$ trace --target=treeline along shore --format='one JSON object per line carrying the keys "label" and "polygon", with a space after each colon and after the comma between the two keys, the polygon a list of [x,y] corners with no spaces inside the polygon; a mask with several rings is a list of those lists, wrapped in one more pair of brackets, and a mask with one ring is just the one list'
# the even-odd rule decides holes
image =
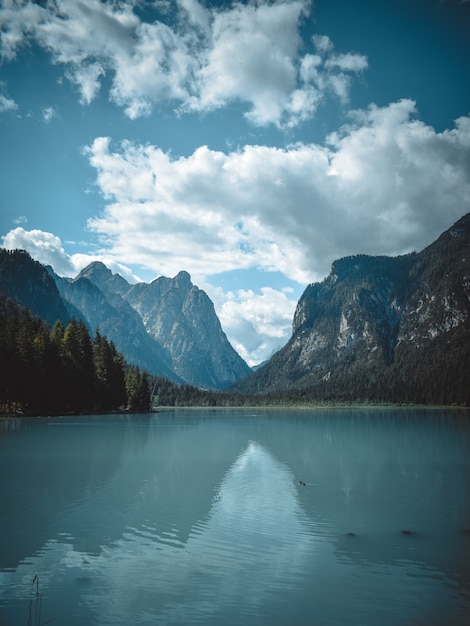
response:
{"label": "treeline along shore", "polygon": [[[57,320],[52,326],[0,293],[0,415],[52,415],[125,411],[144,412],[162,407],[213,407],[334,405],[341,404],[432,404],[445,405],[429,385],[424,387],[414,386],[415,393],[403,393],[403,388],[392,378],[374,387],[368,377],[354,379],[354,384],[345,378],[341,387],[307,387],[279,392],[248,393],[232,388],[222,391],[211,391],[150,374],[144,370],[127,362],[111,341],[97,331],[92,339],[83,321],[72,319],[67,325]],[[469,373],[463,363],[462,377]],[[469,406],[464,400],[459,406]]]}
{"label": "treeline along shore", "polygon": [[21,308],[4,296],[0,296],[0,414],[28,414],[33,415],[112,411],[122,409],[137,411],[148,410],[150,403],[149,378],[146,372],[127,363],[111,341],[97,332],[92,340],[84,323],[73,318],[65,327],[59,320],[51,327],[28,310]]}

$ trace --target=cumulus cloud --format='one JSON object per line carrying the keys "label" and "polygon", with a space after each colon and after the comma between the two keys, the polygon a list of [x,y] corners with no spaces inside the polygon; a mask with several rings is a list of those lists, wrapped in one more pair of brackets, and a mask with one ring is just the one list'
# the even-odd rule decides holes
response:
{"label": "cumulus cloud", "polygon": [[296,86],[297,72],[295,64],[300,40],[298,33],[299,18],[306,6],[301,1],[268,5],[236,5],[231,9],[214,15],[210,48],[202,61],[198,77],[197,94],[192,104],[194,108],[203,110],[217,108],[237,99],[251,103],[252,107],[247,116],[257,125],[280,121],[287,100]]}
{"label": "cumulus cloud", "polygon": [[406,99],[382,108],[374,107],[353,114],[349,125],[329,137],[327,144],[296,144],[286,149],[249,145],[238,151],[226,153],[201,147],[188,157],[174,158],[157,147],[137,145],[126,142],[114,147],[108,138],[97,138],[87,150],[90,162],[97,171],[97,183],[107,202],[103,213],[89,220],[89,227],[101,237],[103,245],[114,255],[166,275],[173,275],[185,266],[198,276],[241,268],[258,268],[268,271],[279,270],[297,283],[305,284],[327,275],[332,260],[353,253],[396,254],[423,247],[470,208],[470,117],[459,118],[454,129],[439,133],[415,118],[415,103]]}
{"label": "cumulus cloud", "polygon": [[351,77],[367,68],[367,58],[356,53],[336,54],[329,37],[317,35],[311,43],[317,54],[307,51],[301,55],[299,29],[310,8],[310,0],[293,0],[241,3],[209,8],[196,0],[179,0],[174,7],[176,14],[169,22],[172,12],[161,3],[153,4],[154,20],[144,22],[135,10],[137,3],[93,0],[58,0],[52,3],[16,2],[9,0],[0,12],[0,52],[4,62],[13,59],[23,43],[33,40],[50,53],[54,62],[65,66],[65,75],[77,86],[82,104],[88,104],[98,95],[103,77],[108,75],[112,82],[110,97],[132,119],[149,114],[156,105],[171,103],[182,111],[206,111],[224,107],[237,100],[245,105],[247,118],[255,124],[291,127],[303,122],[314,114],[319,102],[329,94],[347,101]]}
{"label": "cumulus cloud", "polygon": [[42,118],[43,120],[46,124],[50,123],[53,119],[57,117],[58,113],[56,108],[52,106],[47,106],[49,107],[45,107],[42,111]]}
{"label": "cumulus cloud", "polygon": [[0,94],[0,113],[17,110],[18,107],[14,100],[2,94]]}
{"label": "cumulus cloud", "polygon": [[[452,129],[438,132],[418,119],[415,102],[402,100],[383,107],[372,106],[352,113],[348,124],[329,136],[324,144],[295,144],[283,149],[249,144],[237,151],[221,152],[202,146],[188,156],[175,158],[158,147],[127,142],[113,144],[109,138],[99,137],[84,152],[97,173],[96,183],[105,201],[103,212],[88,220],[89,229],[97,235],[101,248],[95,256],[67,257],[59,239],[50,234],[16,228],[3,239],[6,247],[25,247],[40,261],[51,264],[60,273],[69,274],[97,258],[113,269],[123,262],[128,266],[145,268],[157,275],[175,276],[181,269],[189,270],[197,285],[210,284],[212,275],[241,268],[279,272],[302,286],[327,276],[332,260],[355,253],[394,255],[422,249],[470,209],[470,117],[460,117]],[[250,364],[260,360],[288,338],[295,303],[286,291],[264,288],[258,294],[247,289],[228,294],[210,292],[228,337]]]}
{"label": "cumulus cloud", "polygon": [[[292,246],[292,235],[288,230],[282,234],[283,225],[292,228],[288,205],[279,213],[279,197],[286,197],[289,192],[281,178],[284,167],[284,151],[248,145],[242,152],[227,154],[201,147],[190,156],[174,159],[154,146],[137,146],[126,142],[114,151],[108,138],[98,138],[88,150],[90,162],[98,171],[97,182],[108,203],[103,213],[89,220],[89,228],[100,236],[104,245],[118,258],[126,258],[132,263],[152,268],[157,273],[173,275],[183,267],[190,268],[192,273],[199,276],[236,269],[259,267],[268,271],[281,269],[286,275],[294,274],[297,280],[306,282],[301,251]],[[275,181],[276,169],[279,180]]]}
{"label": "cumulus cloud", "polygon": [[[418,119],[414,101],[403,100],[382,108],[375,106],[351,114],[350,123],[328,137],[326,144],[298,144],[282,149],[251,144],[232,152],[215,151],[203,146],[189,156],[174,158],[156,146],[125,142],[114,146],[109,138],[99,137],[85,151],[97,174],[96,182],[106,202],[103,212],[89,220],[89,227],[101,240],[101,254],[116,262],[122,258],[130,265],[147,268],[158,275],[174,276],[180,269],[188,269],[197,285],[210,285],[211,275],[242,268],[279,272],[302,286],[327,276],[332,261],[343,256],[358,253],[394,255],[424,248],[470,208],[470,117],[458,118],[453,129],[439,133]],[[288,339],[295,303],[286,292],[264,289],[259,293],[246,290],[220,295],[208,289],[228,336],[245,359],[253,364]]]}
{"label": "cumulus cloud", "polygon": [[[75,277],[81,270],[94,261],[100,261],[106,264],[114,273],[118,273],[131,283],[142,281],[129,267],[104,251],[95,254],[85,253],[77,253],[70,255],[65,252],[61,238],[51,233],[36,229],[26,230],[22,227],[17,227],[1,237],[2,247],[8,250],[22,249],[27,250],[34,259],[47,266],[51,266],[59,276]],[[27,222],[27,218],[23,215],[13,221],[18,224]],[[76,241],[67,243],[76,245]]]}
{"label": "cumulus cloud", "polygon": [[218,315],[223,327],[229,335],[232,345],[247,362],[251,366],[258,364],[264,360],[283,345],[291,334],[292,322],[296,301],[289,298],[288,292],[276,290],[270,287],[263,287],[260,295],[251,290],[239,290],[225,295],[225,300],[219,308]]}
{"label": "cumulus cloud", "polygon": [[43,264],[52,266],[57,273],[66,276],[70,276],[76,274],[76,267],[71,257],[65,253],[62,243],[60,238],[50,233],[35,229],[28,231],[21,227],[17,227],[2,237],[2,247],[9,250],[20,249],[27,250],[33,258]]}

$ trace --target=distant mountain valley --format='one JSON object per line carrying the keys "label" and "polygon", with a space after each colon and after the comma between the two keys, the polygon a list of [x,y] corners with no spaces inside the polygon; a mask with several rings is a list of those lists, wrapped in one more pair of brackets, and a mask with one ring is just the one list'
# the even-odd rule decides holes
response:
{"label": "distant mountain valley", "polygon": [[253,371],[230,345],[208,295],[192,283],[189,273],[182,271],[173,278],[160,277],[150,283],[131,284],[99,262],[93,262],[72,279],[58,276],[52,269],[32,260],[26,252],[0,250],[0,294],[32,312],[50,325],[60,319],[64,324],[74,318],[85,323],[91,334],[98,331],[112,341],[128,362],[178,385],[185,384],[213,391],[227,390],[234,394],[264,397],[267,402],[280,397],[287,401],[403,402],[447,404],[468,404],[470,398],[470,215],[468,213],[423,251],[397,257],[358,255],[335,260],[328,276],[322,282],[309,284],[300,299],[293,319],[292,336],[286,345]]}

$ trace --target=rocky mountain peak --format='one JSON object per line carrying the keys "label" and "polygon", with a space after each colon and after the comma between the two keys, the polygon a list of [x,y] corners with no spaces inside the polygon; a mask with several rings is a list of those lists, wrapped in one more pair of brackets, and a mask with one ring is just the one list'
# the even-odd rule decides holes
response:
{"label": "rocky mountain peak", "polygon": [[106,280],[112,276],[111,270],[107,268],[105,264],[99,261],[94,261],[88,265],[78,274],[77,279],[82,278],[95,279],[95,281],[98,277],[102,280]]}
{"label": "rocky mountain peak", "polygon": [[189,273],[183,270],[182,270],[175,276],[174,281],[176,285],[180,288],[184,288],[188,289],[192,287],[191,277]]}
{"label": "rocky mountain peak", "polygon": [[122,295],[130,286],[128,282],[119,274],[113,274],[111,270],[103,263],[99,261],[95,261],[86,266],[78,275],[75,280],[83,279],[87,279],[100,289],[106,291],[110,294],[117,294]]}
{"label": "rocky mountain peak", "polygon": [[24,250],[16,250],[10,251],[0,248],[0,291],[10,298],[16,303],[32,311],[49,324],[53,324],[56,320],[67,321],[69,317],[66,307],[60,296],[53,278],[47,268],[38,262],[32,259],[28,252]]}
{"label": "rocky mountain peak", "polygon": [[233,349],[221,327],[212,302],[205,292],[192,284],[190,274],[181,270],[174,278],[159,277],[149,284],[143,283],[130,287],[123,296],[143,320],[147,331],[165,350],[170,356],[172,369],[180,378],[198,386],[208,388],[227,387],[250,373],[250,368]]}
{"label": "rocky mountain peak", "polygon": [[357,400],[367,399],[406,402],[469,402],[470,333],[470,213],[462,218],[422,252],[395,257],[358,255],[337,260],[333,263],[330,275],[321,282],[308,285],[298,303],[293,322],[293,333],[289,342],[262,367],[237,386],[240,391],[252,393],[307,393],[309,398]]}

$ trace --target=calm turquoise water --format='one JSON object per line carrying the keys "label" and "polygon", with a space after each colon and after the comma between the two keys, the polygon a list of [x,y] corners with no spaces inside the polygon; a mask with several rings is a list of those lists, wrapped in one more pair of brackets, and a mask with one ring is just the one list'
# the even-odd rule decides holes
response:
{"label": "calm turquoise water", "polygon": [[[167,411],[152,415],[0,420],[0,625],[27,625],[30,607],[34,614],[41,598],[41,622],[51,619],[56,626],[159,624],[252,625],[456,626],[470,624],[470,420],[465,412],[341,409],[284,411]],[[38,575],[39,596],[31,595],[33,578]]]}

